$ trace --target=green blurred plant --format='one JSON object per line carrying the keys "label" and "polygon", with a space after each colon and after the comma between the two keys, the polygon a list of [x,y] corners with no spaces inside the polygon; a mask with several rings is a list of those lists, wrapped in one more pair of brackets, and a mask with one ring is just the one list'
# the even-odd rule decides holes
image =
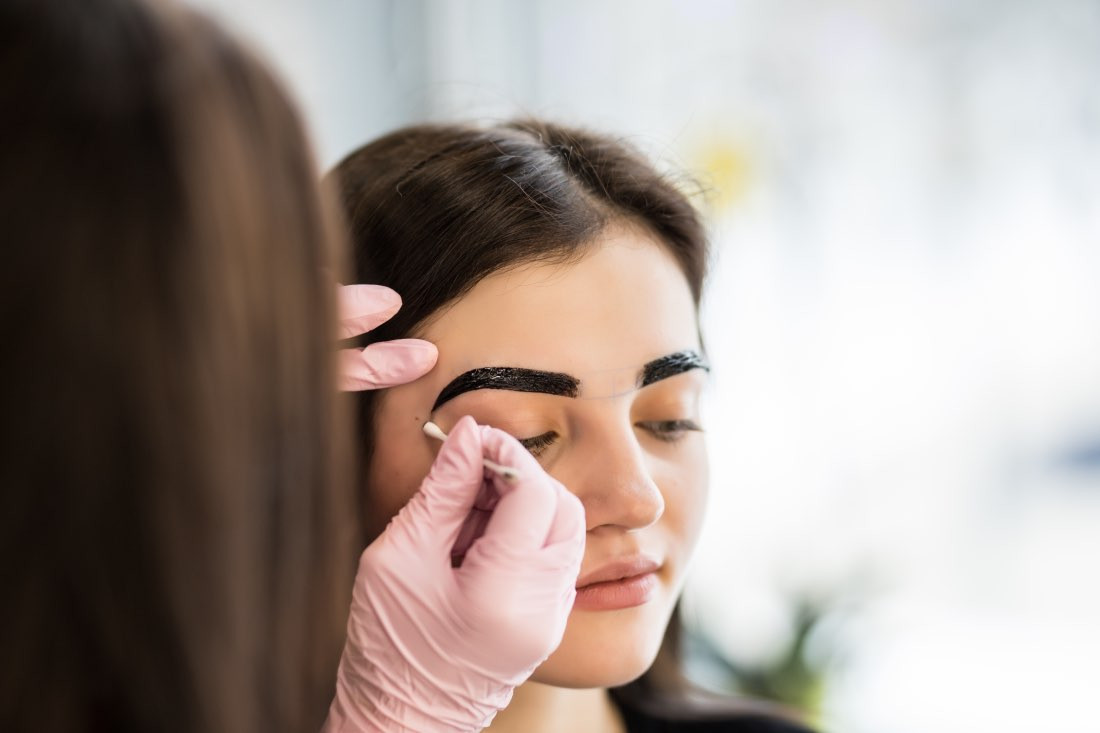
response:
{"label": "green blurred plant", "polygon": [[791,634],[782,648],[767,661],[750,664],[735,661],[721,651],[707,635],[694,628],[688,628],[686,652],[693,668],[701,670],[710,687],[717,687],[727,693],[770,700],[800,711],[812,720],[819,719],[830,666],[840,650],[821,647],[830,637],[819,636],[814,641],[814,653],[809,653],[810,640],[826,615],[834,610],[831,603],[803,597],[795,600]]}

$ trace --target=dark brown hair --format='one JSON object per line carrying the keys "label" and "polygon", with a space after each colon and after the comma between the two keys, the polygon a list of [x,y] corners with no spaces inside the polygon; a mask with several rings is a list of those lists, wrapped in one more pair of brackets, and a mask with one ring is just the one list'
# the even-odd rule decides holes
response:
{"label": "dark brown hair", "polygon": [[9,0],[0,5],[0,122],[5,159],[0,184],[5,260],[0,272],[0,326],[5,353],[0,381],[4,394],[0,433],[0,649],[0,731],[316,731],[331,698],[348,603],[353,551],[345,524],[349,494],[342,465],[346,453],[335,391],[333,285],[343,245],[316,185],[316,170],[295,111],[268,72],[212,24],[180,7],[123,0]]}
{"label": "dark brown hair", "polygon": [[403,296],[404,305],[395,318],[369,334],[371,342],[408,334],[486,276],[506,268],[535,261],[568,261],[582,256],[585,246],[615,218],[649,228],[677,259],[698,305],[706,267],[706,239],[699,217],[687,198],[628,144],[606,136],[534,120],[524,120],[488,127],[465,125],[430,125],[405,128],[372,142],[347,156],[333,172],[352,228],[356,282],[384,283]]}

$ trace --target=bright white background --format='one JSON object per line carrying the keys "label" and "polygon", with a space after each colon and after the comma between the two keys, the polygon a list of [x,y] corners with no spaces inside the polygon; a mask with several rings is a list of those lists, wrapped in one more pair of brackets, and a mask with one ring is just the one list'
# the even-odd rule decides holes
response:
{"label": "bright white background", "polygon": [[715,373],[707,420],[714,478],[709,521],[687,596],[687,617],[739,665],[767,665],[790,640],[796,601],[809,599],[826,609],[808,650],[824,674],[823,721],[830,730],[858,733],[1100,732],[1100,4],[1089,0],[716,0],[663,2],[571,0],[192,0],[234,25],[279,68],[304,106],[324,165],[394,126],[426,119],[493,119],[532,113],[621,133],[672,169],[702,181],[718,256],[704,318]]}

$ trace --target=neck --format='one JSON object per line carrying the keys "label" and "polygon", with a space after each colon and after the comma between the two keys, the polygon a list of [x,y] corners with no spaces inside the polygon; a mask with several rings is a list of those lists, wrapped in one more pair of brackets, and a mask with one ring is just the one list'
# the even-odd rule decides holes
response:
{"label": "neck", "polygon": [[604,688],[574,689],[556,687],[535,682],[528,682],[516,688],[509,706],[499,712],[488,729],[494,733],[552,733],[565,730],[584,731],[603,733],[622,733],[626,730],[617,711]]}

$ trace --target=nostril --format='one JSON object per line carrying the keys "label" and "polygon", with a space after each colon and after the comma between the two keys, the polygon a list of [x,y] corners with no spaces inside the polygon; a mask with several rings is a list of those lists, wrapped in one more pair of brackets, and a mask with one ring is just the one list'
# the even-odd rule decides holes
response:
{"label": "nostril", "polygon": [[656,485],[652,483],[647,491],[647,500],[640,501],[640,522],[645,522],[640,526],[649,526],[657,522],[662,517],[665,510],[665,502],[663,494]]}
{"label": "nostril", "polygon": [[588,495],[582,498],[590,530],[603,526],[615,526],[630,530],[643,528],[653,525],[663,516],[665,509],[665,500],[663,494],[652,481],[648,480],[604,488],[602,492]]}
{"label": "nostril", "polygon": [[559,478],[582,503],[585,511],[586,525],[590,531],[604,526],[630,530],[647,527],[660,520],[665,510],[665,497],[649,468],[649,458],[638,443],[633,425],[629,420],[617,421],[613,424],[603,425],[598,432],[593,428],[580,439],[574,439],[573,454],[559,468]]}

